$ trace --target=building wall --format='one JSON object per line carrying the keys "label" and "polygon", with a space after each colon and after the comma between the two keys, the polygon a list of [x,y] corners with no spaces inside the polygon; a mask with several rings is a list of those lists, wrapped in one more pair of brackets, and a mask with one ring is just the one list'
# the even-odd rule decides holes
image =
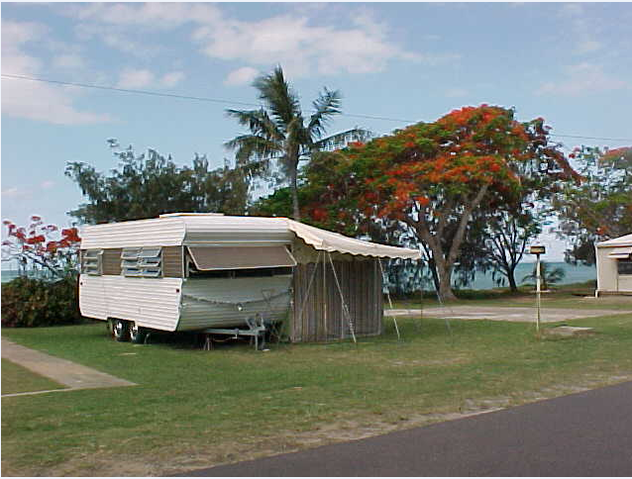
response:
{"label": "building wall", "polygon": [[612,250],[609,248],[597,248],[596,252],[598,267],[598,291],[604,291],[613,292],[617,291],[617,276],[618,276],[616,259],[608,258],[608,253]]}
{"label": "building wall", "polygon": [[[382,277],[377,259],[347,255],[344,261],[332,261],[336,270],[335,276],[328,258],[323,252],[320,263],[300,263],[295,267],[293,312],[290,316],[290,339],[294,342],[323,341],[337,340],[351,337],[351,329],[348,317],[350,316],[353,329],[357,337],[363,336],[380,335],[383,331],[383,308]],[[336,282],[336,275],[340,286],[344,303]],[[349,316],[344,310],[345,302],[349,310]]]}
{"label": "building wall", "polygon": [[597,248],[596,254],[597,258],[597,277],[598,281],[597,288],[598,293],[632,293],[632,275],[619,275],[617,265],[617,259],[607,257],[613,248]]}
{"label": "building wall", "polygon": [[619,275],[618,280],[618,291],[621,292],[632,293],[632,275]]}

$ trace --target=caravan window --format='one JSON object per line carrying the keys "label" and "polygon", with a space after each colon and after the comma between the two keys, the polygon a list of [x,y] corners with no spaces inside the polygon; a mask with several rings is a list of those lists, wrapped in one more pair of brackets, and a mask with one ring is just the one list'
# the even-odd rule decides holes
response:
{"label": "caravan window", "polygon": [[94,275],[102,275],[102,261],[103,249],[91,249],[85,251],[82,256],[81,267],[81,271],[83,274]]}
{"label": "caravan window", "polygon": [[291,274],[292,268],[297,263],[285,246],[262,247],[188,247],[188,271],[190,277],[212,277],[216,278],[251,277],[259,277]]}
{"label": "caravan window", "polygon": [[161,247],[147,247],[145,248],[124,248],[121,255],[121,263],[122,275],[130,277],[162,277],[162,270]]}
{"label": "caravan window", "polygon": [[632,260],[618,260],[617,263],[618,269],[618,274],[621,275],[632,275]]}

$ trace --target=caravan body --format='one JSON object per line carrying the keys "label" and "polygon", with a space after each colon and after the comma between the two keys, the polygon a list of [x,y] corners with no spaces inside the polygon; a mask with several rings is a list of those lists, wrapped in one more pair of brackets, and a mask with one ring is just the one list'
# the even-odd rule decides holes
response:
{"label": "caravan body", "polygon": [[295,263],[287,248],[293,236],[279,219],[230,217],[215,215],[166,215],[157,219],[142,220],[83,227],[81,248],[82,264],[79,301],[81,313],[87,317],[104,320],[121,319],[134,322],[137,326],[166,331],[181,331],[245,325],[247,319],[261,313],[273,319],[282,319],[289,308],[292,267]]}
{"label": "caravan body", "polygon": [[255,316],[275,322],[289,317],[290,338],[294,341],[328,340],[346,338],[353,326],[364,335],[380,334],[382,330],[383,304],[380,258],[419,259],[419,251],[377,244],[350,238],[283,218],[239,217],[210,214],[176,213],[150,219],[82,227],[80,291],[80,312],[87,317],[127,324],[131,327],[169,331],[197,331],[212,328],[242,327]]}

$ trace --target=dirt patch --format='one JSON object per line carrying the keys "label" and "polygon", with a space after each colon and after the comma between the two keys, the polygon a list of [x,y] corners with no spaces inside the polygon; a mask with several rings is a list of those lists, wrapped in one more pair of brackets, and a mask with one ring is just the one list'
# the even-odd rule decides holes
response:
{"label": "dirt patch", "polygon": [[394,366],[407,366],[405,367],[414,366],[428,367],[439,366],[444,366],[451,365],[464,364],[471,361],[464,357],[456,357],[440,360],[421,360],[399,361],[391,361],[390,364]]}

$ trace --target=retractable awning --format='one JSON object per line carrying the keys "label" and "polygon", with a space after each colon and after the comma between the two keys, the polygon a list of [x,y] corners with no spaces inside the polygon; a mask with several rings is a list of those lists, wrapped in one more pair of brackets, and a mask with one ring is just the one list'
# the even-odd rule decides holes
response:
{"label": "retractable awning", "polygon": [[421,255],[419,250],[389,246],[379,244],[347,237],[333,232],[314,227],[288,219],[288,226],[298,237],[317,250],[347,254],[384,258],[421,259]]}
{"label": "retractable awning", "polygon": [[189,246],[188,250],[197,269],[201,271],[206,271],[230,269],[250,269],[280,267],[291,267],[296,265],[296,262],[285,246],[253,247],[221,247],[205,246],[197,247]]}
{"label": "retractable awning", "polygon": [[629,259],[632,254],[632,246],[627,246],[629,247],[621,247],[613,248],[613,250],[607,254],[609,258],[620,259]]}

